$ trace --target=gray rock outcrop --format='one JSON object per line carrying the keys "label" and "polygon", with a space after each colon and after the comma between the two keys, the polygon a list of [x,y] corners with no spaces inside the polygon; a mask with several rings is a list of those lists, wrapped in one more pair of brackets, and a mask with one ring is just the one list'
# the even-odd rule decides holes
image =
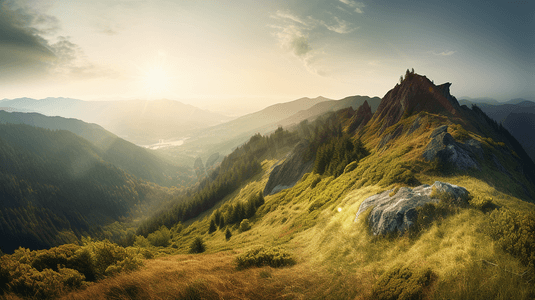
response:
{"label": "gray rock outcrop", "polygon": [[383,235],[397,231],[401,234],[408,230],[412,226],[416,220],[418,215],[417,208],[429,203],[438,203],[439,199],[430,197],[434,187],[438,195],[442,194],[458,202],[464,202],[468,200],[469,193],[465,188],[447,183],[436,181],[432,186],[425,184],[414,188],[402,187],[398,190],[396,194],[391,196],[389,195],[394,191],[393,189],[371,196],[364,200],[359,209],[356,216],[355,221],[369,208],[373,207],[369,215],[368,219],[371,231],[375,235]]}
{"label": "gray rock outcrop", "polygon": [[282,163],[276,165],[271,172],[263,193],[265,195],[271,195],[277,193],[282,190],[293,187],[301,178],[306,173],[311,171],[313,167],[313,161],[304,161],[303,155],[308,147],[308,142],[300,142]]}
{"label": "gray rock outcrop", "polygon": [[469,169],[471,168],[480,169],[479,165],[476,158],[481,151],[481,147],[476,140],[470,140],[465,144],[457,142],[455,140],[447,131],[448,125],[444,125],[435,129],[430,136],[431,141],[429,142],[424,151],[423,156],[427,161],[431,161],[437,158],[443,163],[450,163],[458,169],[463,170]]}

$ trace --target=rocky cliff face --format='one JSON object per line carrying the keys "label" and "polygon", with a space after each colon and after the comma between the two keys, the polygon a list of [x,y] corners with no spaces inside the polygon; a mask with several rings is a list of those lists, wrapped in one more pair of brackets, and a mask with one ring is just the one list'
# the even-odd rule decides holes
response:
{"label": "rocky cliff face", "polygon": [[366,100],[357,110],[354,116],[351,118],[349,127],[349,131],[352,132],[359,129],[363,128],[371,119],[373,116],[372,110],[370,106]]}
{"label": "rocky cliff face", "polygon": [[382,133],[386,128],[395,124],[401,120],[403,116],[408,116],[421,111],[425,111],[433,113],[442,113],[452,115],[459,115],[461,108],[456,98],[451,95],[449,89],[452,83],[447,83],[437,86],[424,76],[413,73],[407,73],[405,79],[399,84],[398,84],[384,96],[379,106],[370,123],[380,124],[379,133]]}
{"label": "rocky cliff face", "polygon": [[277,193],[282,190],[293,187],[301,178],[306,173],[311,171],[313,167],[313,161],[303,161],[303,154],[309,146],[307,141],[300,142],[284,160],[275,166],[271,172],[263,193],[265,196]]}

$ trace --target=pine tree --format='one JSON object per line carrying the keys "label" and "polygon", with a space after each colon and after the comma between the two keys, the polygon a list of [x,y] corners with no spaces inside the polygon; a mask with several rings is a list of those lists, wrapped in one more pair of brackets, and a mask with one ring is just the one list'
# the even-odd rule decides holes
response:
{"label": "pine tree", "polygon": [[245,212],[245,218],[250,218],[255,215],[256,209],[255,205],[256,199],[256,197],[253,197],[247,202]]}
{"label": "pine tree", "polygon": [[221,214],[219,210],[218,209],[215,213],[214,218],[215,223],[218,227],[220,223]]}
{"label": "pine tree", "polygon": [[221,215],[219,224],[218,225],[218,226],[221,230],[226,224],[225,223],[225,217],[222,215]]}
{"label": "pine tree", "polygon": [[231,231],[227,228],[226,232],[225,233],[226,240],[229,240],[232,236],[232,235]]}
{"label": "pine tree", "polygon": [[213,218],[210,222],[208,233],[210,234],[216,231],[217,229],[214,221]]}

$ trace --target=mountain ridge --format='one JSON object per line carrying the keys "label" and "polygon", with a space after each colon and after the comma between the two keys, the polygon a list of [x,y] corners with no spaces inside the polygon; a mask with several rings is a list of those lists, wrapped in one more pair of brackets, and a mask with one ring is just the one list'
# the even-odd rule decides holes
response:
{"label": "mountain ridge", "polygon": [[51,117],[36,113],[5,112],[0,110],[0,124],[24,124],[51,130],[64,130],[69,131],[89,141],[101,151],[102,158],[129,173],[141,179],[156,183],[164,186],[181,185],[188,185],[187,178],[193,175],[192,170],[185,167],[177,167],[166,161],[156,156],[148,150],[135,145],[118,137],[97,124],[90,124],[74,118]]}
{"label": "mountain ridge", "polygon": [[0,105],[27,112],[35,112],[50,116],[58,116],[79,119],[86,122],[98,124],[117,135],[139,145],[155,144],[162,139],[168,139],[179,138],[193,129],[205,127],[218,124],[231,118],[186,104],[179,101],[165,99],[157,100],[132,100],[110,101],[85,101],[76,99],[60,97],[56,98],[47,98],[39,100],[28,98],[22,98],[0,101]]}

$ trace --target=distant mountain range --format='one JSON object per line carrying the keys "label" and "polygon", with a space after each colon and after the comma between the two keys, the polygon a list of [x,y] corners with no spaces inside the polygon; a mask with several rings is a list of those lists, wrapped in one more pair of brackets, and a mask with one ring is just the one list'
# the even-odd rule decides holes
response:
{"label": "distant mountain range", "polygon": [[215,125],[233,119],[222,115],[197,108],[191,105],[184,104],[178,101],[168,100],[152,100],[98,101],[85,101],[68,98],[47,98],[39,100],[28,98],[20,98],[16,99],[5,99],[0,101],[0,107],[8,111],[35,112],[50,116],[59,116],[67,118],[75,118],[86,122],[98,124],[117,135],[133,143],[140,145],[147,145],[156,143],[162,139],[172,139],[184,136],[191,130]]}
{"label": "distant mountain range", "polygon": [[168,150],[166,151],[175,152],[179,152],[185,155],[203,156],[204,160],[210,155],[214,153],[219,153],[225,155],[229,153],[238,146],[246,142],[254,133],[266,134],[272,132],[281,126],[287,129],[297,125],[301,122],[305,120],[311,121],[328,112],[350,107],[356,109],[362,105],[366,100],[371,107],[372,111],[376,110],[381,100],[379,97],[371,98],[367,96],[351,96],[338,100],[334,100],[322,97],[312,98],[301,98],[290,102],[275,104],[255,113],[249,114],[228,122],[222,124],[199,130],[190,136],[192,136],[183,146]]}

